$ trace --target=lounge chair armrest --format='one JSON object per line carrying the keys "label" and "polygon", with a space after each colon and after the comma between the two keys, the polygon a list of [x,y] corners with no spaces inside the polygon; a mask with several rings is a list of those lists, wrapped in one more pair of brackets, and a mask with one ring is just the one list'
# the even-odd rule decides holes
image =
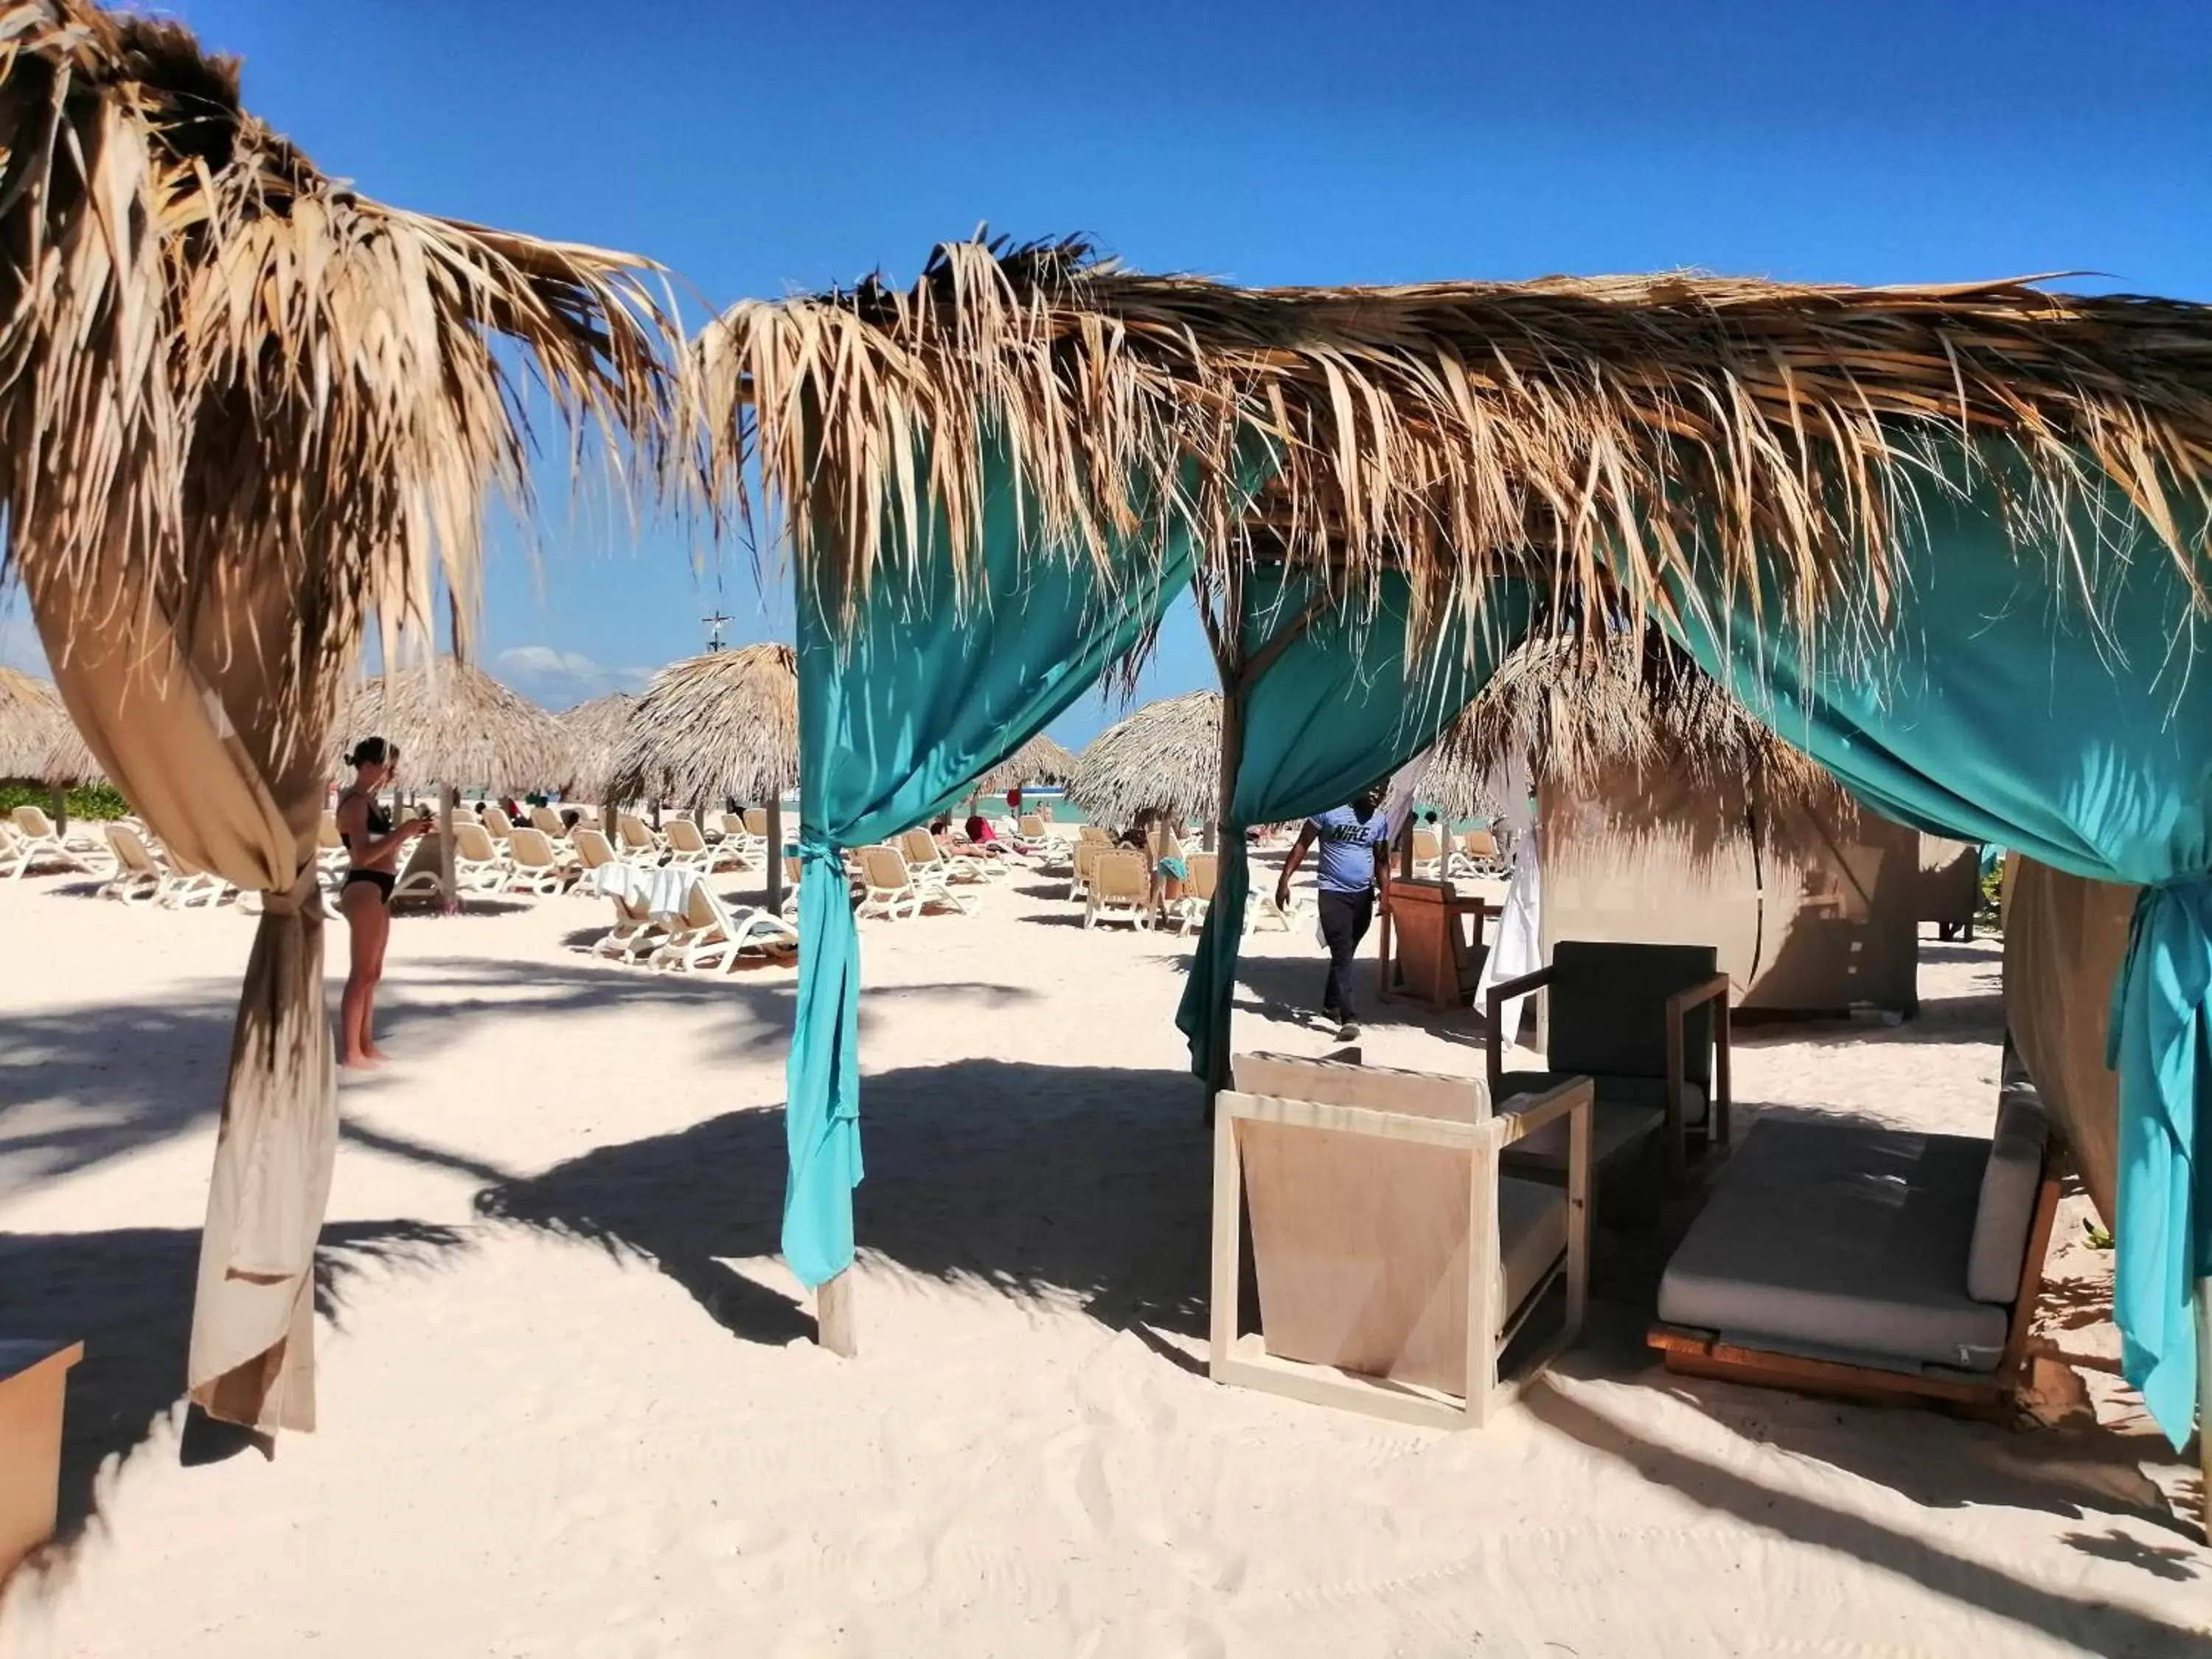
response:
{"label": "lounge chair armrest", "polygon": [[1686,1128],[1684,1109],[1687,1061],[1686,1021],[1689,1009],[1710,1000],[1715,1004],[1713,1039],[1718,1057],[1707,1122],[1709,1136],[1716,1133],[1725,1141],[1729,1085],[1729,975],[1718,974],[1671,995],[1666,1000],[1666,1117],[1663,1133],[1669,1182],[1679,1184],[1686,1172]]}

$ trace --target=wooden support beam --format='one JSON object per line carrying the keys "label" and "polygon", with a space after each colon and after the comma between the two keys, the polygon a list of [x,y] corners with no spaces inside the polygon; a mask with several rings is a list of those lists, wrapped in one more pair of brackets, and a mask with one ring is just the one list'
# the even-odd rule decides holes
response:
{"label": "wooden support beam", "polygon": [[858,1353],[857,1318],[852,1270],[848,1267],[818,1286],[816,1292],[818,1343],[825,1349],[845,1358],[856,1358]]}

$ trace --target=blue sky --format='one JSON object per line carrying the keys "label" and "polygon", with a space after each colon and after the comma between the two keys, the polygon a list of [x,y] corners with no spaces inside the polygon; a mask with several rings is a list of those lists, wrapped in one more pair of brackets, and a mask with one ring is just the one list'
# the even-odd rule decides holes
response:
{"label": "blue sky", "polygon": [[[744,5],[731,0],[173,0],[210,48],[243,56],[247,102],[331,171],[402,204],[653,255],[711,304],[821,286],[880,268],[910,277],[933,243],[989,224],[1021,237],[1079,230],[1135,264],[1258,283],[1376,282],[1680,268],[1875,283],[2081,269],[2110,274],[2092,284],[2212,301],[2212,26],[2199,4],[1863,0],[1603,0],[1574,4],[1042,3]],[[673,526],[615,526],[550,523],[539,568],[509,549],[493,561],[483,659],[528,694],[561,706],[700,648],[702,613],[726,609],[735,640],[780,631],[741,549],[702,562]],[[1211,683],[1194,626],[1175,617],[1141,696]],[[36,662],[19,602],[0,621],[0,656]],[[1087,698],[1054,729],[1079,742],[1116,712]]]}

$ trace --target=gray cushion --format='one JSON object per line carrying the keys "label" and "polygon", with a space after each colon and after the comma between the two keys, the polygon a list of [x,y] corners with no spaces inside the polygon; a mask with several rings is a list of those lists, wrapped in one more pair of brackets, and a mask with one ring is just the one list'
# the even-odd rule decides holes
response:
{"label": "gray cushion", "polygon": [[[1662,1077],[1666,1071],[1666,999],[1717,975],[1717,950],[1712,946],[1561,940],[1553,948],[1548,997],[1547,1064],[1556,1073]],[[1703,1083],[1711,1078],[1713,1008],[1708,1002],[1685,1015],[1685,1077]]]}
{"label": "gray cushion", "polygon": [[[1634,1148],[1647,1137],[1658,1133],[1664,1125],[1664,1084],[1656,1079],[1594,1079],[1592,1167],[1601,1167],[1617,1157],[1634,1157]],[[1507,1146],[1506,1158],[1563,1171],[1566,1164],[1569,1126],[1563,1119],[1547,1125]],[[1496,1109],[1502,1113],[1514,1110],[1527,1099],[1570,1080],[1571,1073],[1516,1072],[1501,1074]],[[1705,1115],[1704,1091],[1686,1084],[1685,1121],[1701,1123]]]}
{"label": "gray cushion", "polygon": [[1500,1176],[1498,1196],[1503,1294],[1501,1318],[1509,1318],[1562,1255],[1566,1249],[1566,1208],[1565,1190],[1549,1183]]}
{"label": "gray cushion", "polygon": [[1982,1302],[2009,1305],[2018,1294],[2049,1131],[2047,1116],[2034,1086],[2024,1080],[2008,1081],[2001,1091],[1997,1120],[1984,1164],[1967,1261],[1966,1279],[1969,1294]]}
{"label": "gray cushion", "polygon": [[1932,1364],[1984,1372],[1996,1367],[2008,1334],[2007,1313],[1968,1294],[1966,1264],[1989,1143],[1973,1138],[1921,1134],[1856,1125],[1764,1121],[1753,1125],[1663,1273],[1657,1310],[1662,1322],[1716,1331],[1740,1344],[1862,1352],[1879,1363]]}

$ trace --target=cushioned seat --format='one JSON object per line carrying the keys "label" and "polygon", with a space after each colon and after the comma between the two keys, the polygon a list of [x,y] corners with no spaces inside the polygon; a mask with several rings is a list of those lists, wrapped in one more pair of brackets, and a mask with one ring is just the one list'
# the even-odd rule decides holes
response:
{"label": "cushioned seat", "polygon": [[1752,1128],[1663,1274],[1657,1310],[1663,1322],[1711,1331],[1732,1345],[1856,1357],[1910,1368],[1927,1363],[1968,1370],[1991,1371],[2000,1364],[2008,1330],[2008,1309],[1971,1294],[1967,1268],[1991,1142],[1970,1137],[1929,1135],[1852,1125],[1768,1121]]}
{"label": "cushioned seat", "polygon": [[[1664,1127],[1666,1085],[1662,1078],[1591,1076],[1594,1090],[1592,1163],[1601,1170],[1619,1155],[1632,1156],[1635,1145]],[[1510,1146],[1505,1155],[1510,1161],[1564,1170],[1567,1152],[1567,1126],[1563,1122],[1546,1126]],[[1581,1074],[1546,1072],[1509,1072],[1499,1076],[1497,1110],[1511,1111],[1515,1097],[1533,1097]],[[1684,1120],[1693,1127],[1705,1121],[1706,1092],[1697,1084],[1684,1085]]]}
{"label": "cushioned seat", "polygon": [[1501,1328],[1528,1297],[1529,1294],[1564,1255],[1567,1242],[1566,1206],[1565,1189],[1549,1183],[1501,1176],[1497,1197],[1500,1245]]}

